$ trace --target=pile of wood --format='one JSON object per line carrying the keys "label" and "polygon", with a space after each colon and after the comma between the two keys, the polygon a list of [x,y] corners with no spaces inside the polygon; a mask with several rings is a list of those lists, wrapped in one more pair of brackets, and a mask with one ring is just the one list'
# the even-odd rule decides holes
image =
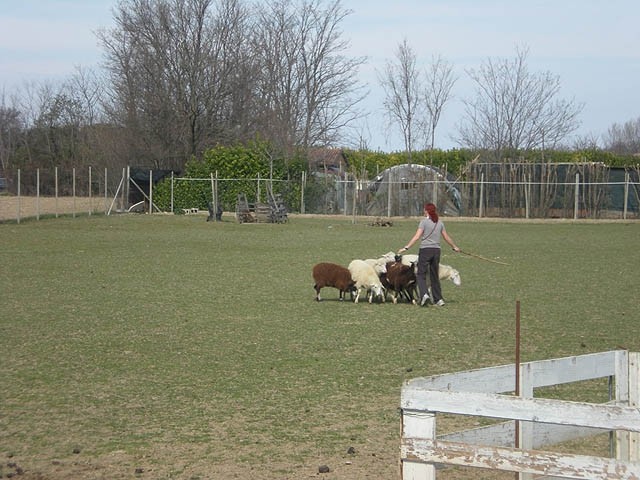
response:
{"label": "pile of wood", "polygon": [[388,219],[384,219],[381,217],[376,217],[376,219],[369,225],[373,226],[377,226],[388,227],[393,226],[393,222],[392,221]]}
{"label": "pile of wood", "polygon": [[287,209],[279,195],[275,195],[269,194],[269,203],[249,203],[246,198],[246,194],[239,193],[236,207],[236,218],[239,223],[284,223],[288,221]]}

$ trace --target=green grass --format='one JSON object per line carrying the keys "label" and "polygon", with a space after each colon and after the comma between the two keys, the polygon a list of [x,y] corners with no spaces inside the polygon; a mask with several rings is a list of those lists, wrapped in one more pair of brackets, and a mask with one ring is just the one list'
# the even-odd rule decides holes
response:
{"label": "green grass", "polygon": [[[637,292],[640,275],[640,223],[532,223],[447,221],[448,231],[464,250],[510,263],[506,267],[444,250],[443,262],[461,271],[462,288],[443,283],[446,307],[438,309],[399,305],[339,302],[337,290],[323,289],[324,302],[315,303],[311,267],[320,260],[346,264],[353,258],[373,258],[405,244],[415,231],[417,219],[402,219],[389,228],[370,227],[365,220],[293,218],[287,225],[240,225],[230,220],[208,224],[203,217],[138,215],[50,220],[0,226],[0,379],[0,464],[10,456],[32,473],[63,469],[67,478],[100,478],[104,467],[129,477],[137,465],[157,478],[307,478],[316,474],[318,465],[329,462],[340,478],[390,477],[397,476],[400,389],[404,379],[513,362],[514,351],[515,302],[521,301],[523,362],[621,348],[639,351]],[[606,394],[598,385],[588,384],[567,394],[594,399]],[[78,455],[92,470],[79,470]],[[351,445],[359,452],[354,456],[345,455]],[[550,390],[552,397],[568,393]]]}

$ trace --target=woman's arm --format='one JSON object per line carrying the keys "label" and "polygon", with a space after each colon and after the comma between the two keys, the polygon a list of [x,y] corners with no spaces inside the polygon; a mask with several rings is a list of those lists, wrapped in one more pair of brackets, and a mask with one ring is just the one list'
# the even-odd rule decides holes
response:
{"label": "woman's arm", "polygon": [[444,228],[442,231],[442,236],[445,240],[452,248],[454,251],[459,252],[461,251],[459,247],[457,246],[453,240],[448,234]]}
{"label": "woman's arm", "polygon": [[400,249],[399,252],[407,251],[422,235],[424,231],[423,229],[419,227],[414,235],[411,239],[407,244],[407,245]]}

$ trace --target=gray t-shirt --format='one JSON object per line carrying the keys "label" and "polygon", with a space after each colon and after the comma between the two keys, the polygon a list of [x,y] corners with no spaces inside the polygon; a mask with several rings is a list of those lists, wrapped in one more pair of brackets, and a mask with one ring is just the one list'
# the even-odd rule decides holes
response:
{"label": "gray t-shirt", "polygon": [[423,231],[420,244],[420,248],[440,248],[440,241],[442,232],[445,228],[443,223],[439,220],[436,224],[430,218],[426,217],[420,221],[419,226]]}

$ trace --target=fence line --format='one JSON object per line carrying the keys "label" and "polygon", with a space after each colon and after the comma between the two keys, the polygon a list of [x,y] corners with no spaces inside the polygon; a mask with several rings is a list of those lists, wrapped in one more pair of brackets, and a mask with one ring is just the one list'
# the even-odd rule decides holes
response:
{"label": "fence line", "polygon": [[[73,216],[125,212],[136,202],[144,203],[144,212],[179,211],[185,208],[205,209],[213,197],[226,211],[235,211],[236,191],[240,189],[248,199],[258,201],[264,192],[261,186],[267,184],[282,195],[290,212],[340,214],[356,217],[420,216],[424,201],[435,201],[445,216],[526,218],[614,218],[626,220],[640,218],[640,181],[634,181],[627,172],[624,181],[586,181],[577,173],[574,181],[486,180],[483,172],[478,180],[430,178],[400,179],[390,177],[376,181],[351,177],[303,175],[300,179],[287,180],[256,176],[252,178],[219,178],[217,173],[205,178],[171,177],[171,199],[164,204],[155,196],[154,171],[148,170],[148,179],[138,185],[130,176],[128,168],[114,174],[88,168],[81,170],[75,168],[64,171],[56,167],[52,169],[38,169],[34,172],[16,171],[13,177],[5,179],[7,194],[0,195],[0,221],[20,221],[24,218],[66,214]],[[189,184],[202,191],[198,205],[182,205],[173,201],[183,184]]]}
{"label": "fence line", "polygon": [[[355,179],[333,179],[326,183],[328,190],[322,194],[326,197],[319,203],[317,197],[307,196],[307,201],[312,204],[321,203],[320,208],[310,208],[305,201],[305,190],[306,182],[303,178],[300,188],[300,200],[290,204],[294,206],[300,204],[300,212],[353,215],[378,216],[410,216],[421,215],[424,200],[437,201],[438,195],[436,187],[441,186],[445,193],[452,191],[452,187],[460,187],[468,192],[477,187],[479,192],[473,204],[473,195],[467,194],[467,205],[460,205],[454,214],[459,215],[485,217],[487,211],[493,209],[493,216],[520,216],[502,214],[506,206],[494,204],[500,192],[488,192],[491,187],[502,186],[510,187],[517,186],[525,186],[525,192],[536,186],[548,186],[549,182],[517,181],[513,182],[497,181],[455,181],[448,186],[437,180],[426,180],[412,181],[411,186],[416,192],[413,210],[393,211],[392,205],[401,203],[397,198],[391,199],[391,193],[384,203],[387,211],[374,211],[370,209],[372,196],[368,191],[372,182]],[[575,182],[553,182],[554,187],[573,187],[571,209],[564,208],[570,215],[559,215],[557,211],[553,211],[553,216],[580,218],[598,218],[602,211],[607,218],[615,217],[625,219],[638,216],[638,193],[640,189],[640,182],[633,182],[628,179],[624,182],[580,182],[578,177]],[[604,187],[609,188],[624,187],[620,208],[608,208],[605,203],[589,208],[580,204],[587,202],[581,198],[590,187]],[[289,180],[257,178],[222,178],[216,177],[215,182],[255,182],[257,186],[253,194],[256,198],[260,198],[260,183],[290,184],[295,182]],[[398,196],[407,194],[406,181],[386,180],[387,190]],[[532,200],[526,193],[521,199],[524,218],[531,218]],[[171,182],[188,181],[210,182],[208,178],[174,178]],[[433,197],[430,198],[428,186],[432,186]],[[446,202],[447,196],[440,193],[442,200]],[[631,192],[636,192],[635,198],[630,197]],[[465,195],[459,194],[464,199]]]}
{"label": "fence line", "polygon": [[[112,198],[116,201],[113,182],[123,183],[120,177],[110,176],[107,169],[97,173],[90,166],[87,170],[86,177],[79,178],[76,168],[72,168],[69,173],[61,174],[59,167],[54,167],[46,177],[42,174],[43,170],[37,168],[34,175],[29,172],[25,174],[20,168],[16,171],[15,178],[5,179],[6,191],[0,195],[0,222],[11,221],[19,223],[26,218],[34,218],[39,221],[43,216],[52,216],[57,218],[61,215],[70,215],[74,218],[79,215],[108,214],[110,210],[109,203]],[[119,201],[120,210],[124,208],[124,201]]]}

